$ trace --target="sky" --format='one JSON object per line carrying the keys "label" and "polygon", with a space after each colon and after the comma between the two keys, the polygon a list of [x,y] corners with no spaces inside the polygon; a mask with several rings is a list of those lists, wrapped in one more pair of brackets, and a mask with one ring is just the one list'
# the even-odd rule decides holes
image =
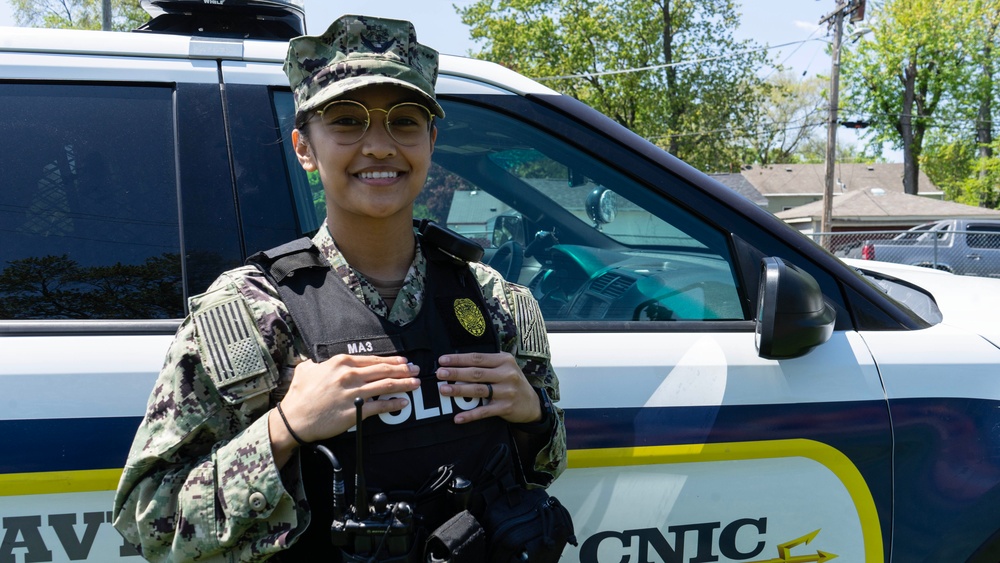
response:
{"label": "sky", "polygon": [[[818,24],[820,19],[835,8],[837,0],[743,0],[741,24],[736,33],[738,39],[753,39],[759,44],[773,47],[769,51],[775,60],[802,76],[829,75],[831,68],[830,56],[824,51],[832,36],[828,34],[827,26]],[[414,24],[420,41],[443,53],[461,55],[478,50],[480,46],[469,38],[469,30],[461,21],[453,6],[466,6],[473,0],[380,0],[366,3],[363,14],[411,20]],[[336,0],[305,0],[307,33],[320,34],[338,15],[351,12],[355,3]],[[0,26],[14,25],[10,0],[0,0]],[[852,131],[841,128],[838,132],[838,141],[858,144]],[[890,161],[901,162],[901,155],[886,154]]]}

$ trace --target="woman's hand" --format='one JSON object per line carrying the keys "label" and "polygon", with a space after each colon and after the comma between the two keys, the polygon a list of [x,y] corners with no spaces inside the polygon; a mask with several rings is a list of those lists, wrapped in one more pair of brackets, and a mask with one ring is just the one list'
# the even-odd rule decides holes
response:
{"label": "woman's hand", "polygon": [[362,409],[363,418],[385,413],[399,411],[408,405],[407,399],[397,397],[380,400],[368,400],[374,397],[414,391],[420,387],[419,368],[402,357],[338,355],[320,363],[307,360],[297,365],[288,392],[280,403],[287,422],[287,427],[273,408],[269,416],[269,429],[275,460],[281,468],[294,450],[296,441],[287,430],[289,426],[303,442],[314,442],[341,434],[355,425],[356,417],[355,398],[366,399]]}
{"label": "woman's hand", "polygon": [[437,378],[448,383],[440,387],[440,393],[445,396],[483,399],[481,406],[468,411],[458,413],[454,419],[456,423],[466,423],[496,415],[511,423],[531,423],[542,419],[542,414],[537,395],[519,367],[514,356],[505,352],[491,354],[485,353],[453,354],[441,356],[438,361],[440,367],[436,374]]}

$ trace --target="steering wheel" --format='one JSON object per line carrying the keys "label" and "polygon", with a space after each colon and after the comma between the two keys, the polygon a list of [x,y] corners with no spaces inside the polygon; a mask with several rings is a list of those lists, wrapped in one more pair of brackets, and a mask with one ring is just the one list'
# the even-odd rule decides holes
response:
{"label": "steering wheel", "polygon": [[501,245],[489,260],[488,265],[498,271],[502,276],[506,280],[516,283],[518,279],[522,265],[524,256],[524,250],[521,245],[513,241],[507,241]]}

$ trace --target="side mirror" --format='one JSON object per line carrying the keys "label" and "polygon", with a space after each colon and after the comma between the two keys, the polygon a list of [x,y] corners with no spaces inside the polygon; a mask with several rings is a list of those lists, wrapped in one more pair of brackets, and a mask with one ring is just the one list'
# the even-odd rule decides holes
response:
{"label": "side mirror", "polygon": [[776,257],[764,257],[761,262],[760,283],[758,293],[755,344],[760,357],[768,359],[786,359],[800,357],[815,347],[827,341],[832,335],[836,314],[832,306],[827,303],[815,279],[806,272]]}
{"label": "side mirror", "polygon": [[526,245],[526,240],[524,223],[522,219],[519,215],[501,215],[491,219],[488,223],[492,247],[498,248],[507,242],[514,242],[522,246]]}

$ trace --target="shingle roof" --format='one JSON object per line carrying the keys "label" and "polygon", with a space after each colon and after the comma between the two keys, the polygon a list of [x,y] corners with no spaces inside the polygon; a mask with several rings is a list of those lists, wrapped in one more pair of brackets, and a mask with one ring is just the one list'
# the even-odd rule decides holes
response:
{"label": "shingle roof", "polygon": [[[812,195],[822,196],[825,188],[825,164],[782,164],[765,167],[755,167],[741,171],[742,176],[761,193],[766,197],[779,194]],[[871,188],[881,188],[887,192],[903,193],[903,164],[897,163],[857,164],[853,163],[840,163],[835,166],[835,193],[842,193]],[[919,193],[937,193],[941,190],[932,183],[922,170],[918,176]]]}
{"label": "shingle roof", "polygon": [[767,205],[767,198],[758,190],[741,174],[710,174],[710,177],[714,179],[747,198],[757,205],[763,207]]}
{"label": "shingle roof", "polygon": [[[849,223],[884,222],[888,219],[906,222],[919,222],[932,221],[947,217],[1000,217],[1000,210],[988,209],[913,195],[876,189],[866,189],[849,192],[843,195],[835,195],[832,201],[832,216],[840,223]],[[774,214],[779,218],[788,222],[819,219],[822,215],[824,203],[820,200]]]}

